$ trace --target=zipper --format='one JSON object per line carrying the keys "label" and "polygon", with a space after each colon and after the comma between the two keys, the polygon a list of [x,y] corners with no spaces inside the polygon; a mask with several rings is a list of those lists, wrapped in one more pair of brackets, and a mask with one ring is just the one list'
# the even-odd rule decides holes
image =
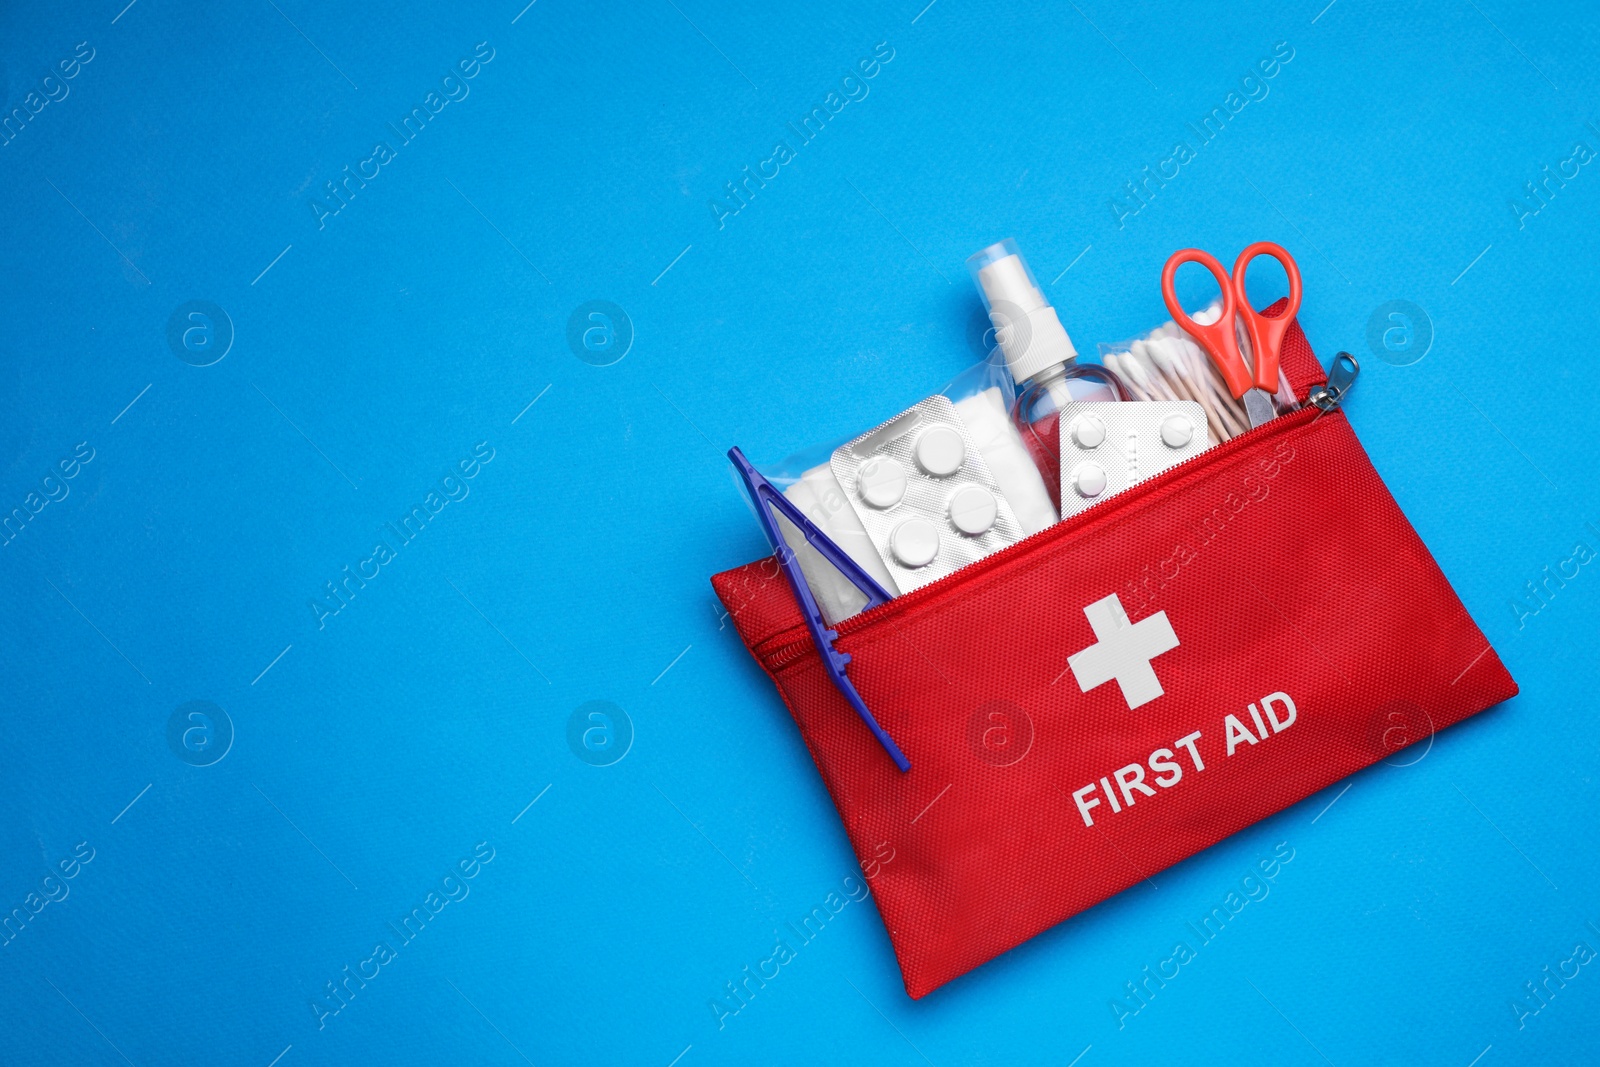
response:
{"label": "zipper", "polygon": [[1355,382],[1360,369],[1358,361],[1348,352],[1340,351],[1336,355],[1325,383],[1312,389],[1306,401],[1325,412],[1336,410]]}
{"label": "zipper", "polygon": [[[1064,538],[1074,537],[1108,523],[1130,507],[1146,505],[1172,483],[1279,434],[1289,432],[1339,410],[1359,374],[1359,363],[1347,352],[1338,352],[1325,382],[1310,389],[1302,408],[1275,418],[1167,470],[1134,489],[1120,493],[936,581],[845,620],[834,627],[840,637],[848,636],[868,625],[909,608],[950,588],[946,583],[978,576]],[[755,654],[767,669],[775,671],[799,659],[814,646],[803,623],[761,641]]]}

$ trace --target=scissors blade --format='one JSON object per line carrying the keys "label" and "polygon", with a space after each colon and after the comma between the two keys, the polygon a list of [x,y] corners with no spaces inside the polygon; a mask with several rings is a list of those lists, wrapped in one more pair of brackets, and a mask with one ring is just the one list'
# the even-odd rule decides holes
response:
{"label": "scissors blade", "polygon": [[1272,420],[1277,415],[1271,395],[1259,388],[1252,388],[1246,391],[1242,399],[1252,429]]}

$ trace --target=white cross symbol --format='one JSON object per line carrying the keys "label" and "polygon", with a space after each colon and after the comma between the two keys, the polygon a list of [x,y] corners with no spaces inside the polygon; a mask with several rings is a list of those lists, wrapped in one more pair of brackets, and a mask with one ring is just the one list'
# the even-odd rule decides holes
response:
{"label": "white cross symbol", "polygon": [[1068,657],[1069,665],[1082,691],[1087,692],[1113,679],[1117,681],[1129,709],[1135,709],[1162,695],[1164,691],[1151,665],[1151,659],[1179,646],[1179,641],[1163,610],[1131,624],[1117,595],[1113,593],[1083,609],[1098,642]]}

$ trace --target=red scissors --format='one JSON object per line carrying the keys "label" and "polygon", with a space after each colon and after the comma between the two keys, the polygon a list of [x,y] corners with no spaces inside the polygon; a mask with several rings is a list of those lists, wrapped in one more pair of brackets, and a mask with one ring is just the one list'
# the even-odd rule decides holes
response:
{"label": "red scissors", "polygon": [[[1278,390],[1279,362],[1283,339],[1301,304],[1301,278],[1295,260],[1277,243],[1262,241],[1250,245],[1239,255],[1229,279],[1217,258],[1199,249],[1184,249],[1174,253],[1165,264],[1161,282],[1164,301],[1175,323],[1198,340],[1219,370],[1234,398],[1243,400],[1252,429],[1276,417],[1272,397]],[[1184,311],[1175,294],[1174,281],[1178,267],[1190,261],[1204,266],[1219,283],[1222,299],[1221,314],[1215,323],[1203,327]],[[1263,254],[1272,257],[1284,268],[1289,284],[1288,304],[1276,318],[1266,318],[1250,306],[1244,280],[1249,263]],[[1253,370],[1246,362],[1237,343],[1235,319],[1242,317],[1254,359]]]}

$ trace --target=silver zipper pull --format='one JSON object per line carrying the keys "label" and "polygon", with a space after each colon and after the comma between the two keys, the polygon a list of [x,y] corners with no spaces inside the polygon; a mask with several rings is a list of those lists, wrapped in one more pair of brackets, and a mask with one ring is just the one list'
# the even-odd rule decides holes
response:
{"label": "silver zipper pull", "polygon": [[1341,351],[1337,354],[1331,367],[1325,384],[1314,389],[1308,397],[1308,402],[1325,412],[1337,409],[1354,384],[1360,369],[1358,361],[1348,352]]}

